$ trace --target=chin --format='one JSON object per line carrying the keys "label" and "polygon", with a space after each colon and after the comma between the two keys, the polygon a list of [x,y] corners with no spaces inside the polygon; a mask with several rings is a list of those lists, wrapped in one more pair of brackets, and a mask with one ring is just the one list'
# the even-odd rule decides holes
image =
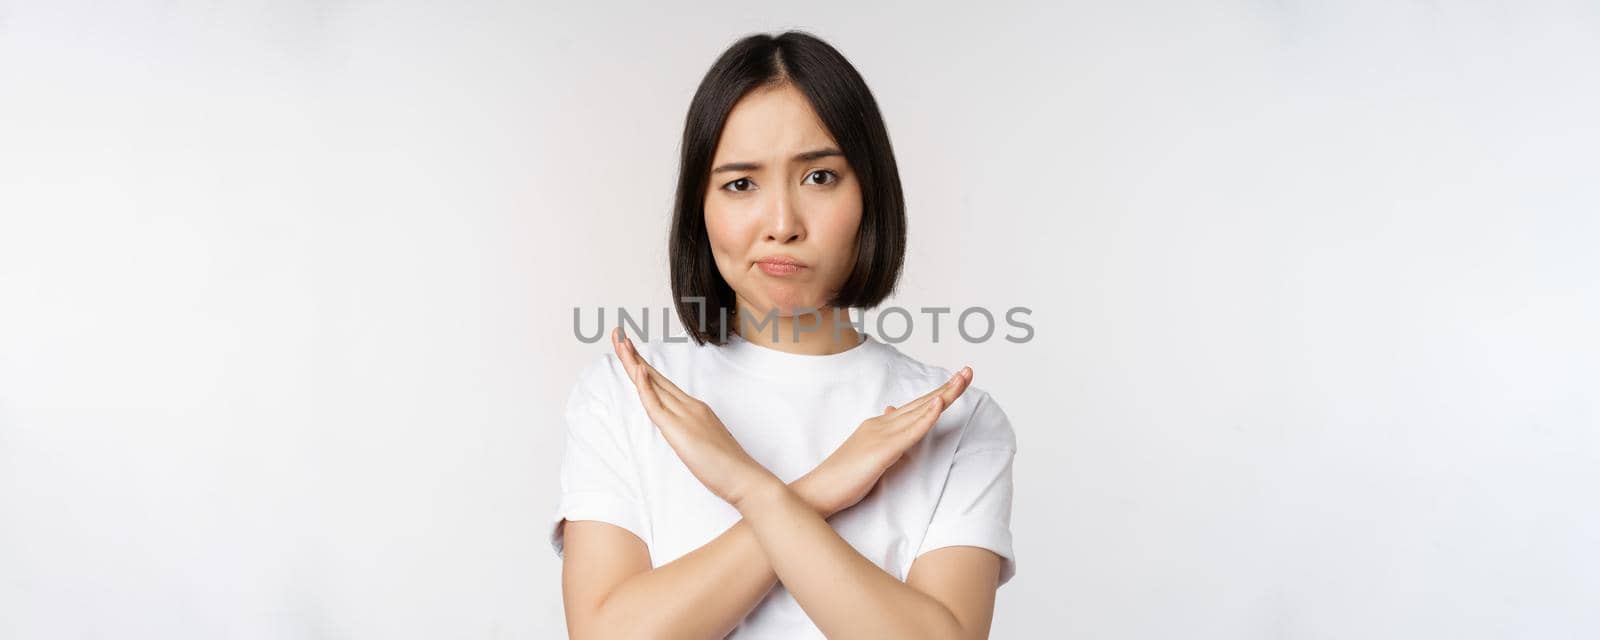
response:
{"label": "chin", "polygon": [[827,301],[824,296],[816,295],[810,295],[799,298],[780,298],[775,300],[773,307],[777,309],[779,314],[786,316],[802,315],[808,313],[813,313],[825,306]]}
{"label": "chin", "polygon": [[826,301],[820,296],[813,294],[797,295],[793,292],[775,292],[770,294],[764,302],[766,303],[764,313],[768,311],[780,317],[790,317],[814,313],[825,305]]}

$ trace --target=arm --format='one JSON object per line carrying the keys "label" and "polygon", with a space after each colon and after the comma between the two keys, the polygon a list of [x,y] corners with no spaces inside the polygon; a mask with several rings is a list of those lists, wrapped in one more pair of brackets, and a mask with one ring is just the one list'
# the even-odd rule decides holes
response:
{"label": "arm", "polygon": [[[777,578],[748,524],[743,519],[703,546],[653,570],[645,543],[623,529],[599,521],[568,521],[562,581],[569,636],[576,638],[721,638],[729,633],[773,586]],[[817,489],[815,476],[808,474],[787,487],[820,522],[833,512]]]}
{"label": "arm", "polygon": [[[570,636],[580,638],[636,637],[691,638],[719,638],[728,634],[769,591],[777,579],[747,524],[740,521],[701,547],[653,570],[646,543],[626,529],[601,521],[577,520],[564,523],[566,542],[562,577],[563,599]],[[833,479],[827,468],[821,467],[794,481],[792,488],[823,519],[854,502],[834,488],[846,485]],[[632,375],[643,363],[620,339],[620,330],[612,333],[617,355]]]}
{"label": "arm", "polygon": [[899,637],[964,639],[988,637],[1001,562],[1000,557],[987,549],[961,546],[939,549],[918,558],[905,584],[857,552],[792,490],[774,477],[746,494],[735,503],[766,555],[775,573],[816,625],[830,638],[876,638]]}
{"label": "arm", "polygon": [[[970,547],[942,548],[918,558],[905,584],[881,570],[838,536],[801,496],[748,456],[706,404],[683,392],[642,359],[618,331],[612,338],[648,413],[673,450],[702,484],[739,510],[775,574],[817,624],[829,637],[919,637],[942,638],[987,637],[1000,564],[1000,557],[986,550]],[[888,407],[884,415],[868,420],[812,473],[821,492],[842,497],[835,512],[863,498],[886,469],[926,433],[946,407],[965,390],[973,377],[969,367],[938,388],[900,408]]]}

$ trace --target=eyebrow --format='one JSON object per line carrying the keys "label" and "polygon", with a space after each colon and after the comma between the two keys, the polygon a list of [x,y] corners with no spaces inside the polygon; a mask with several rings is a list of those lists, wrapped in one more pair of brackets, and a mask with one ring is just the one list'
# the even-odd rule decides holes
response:
{"label": "eyebrow", "polygon": [[[829,147],[807,151],[793,156],[794,161],[804,162],[832,156],[843,156],[842,152],[836,148]],[[732,171],[752,171],[760,168],[762,164],[753,162],[734,162],[721,165],[712,170],[713,174]]]}

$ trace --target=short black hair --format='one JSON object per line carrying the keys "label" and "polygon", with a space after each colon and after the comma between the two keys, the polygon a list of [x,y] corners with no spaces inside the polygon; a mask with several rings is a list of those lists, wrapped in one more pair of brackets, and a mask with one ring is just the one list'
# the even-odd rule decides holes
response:
{"label": "short black hair", "polygon": [[853,270],[828,304],[839,309],[876,307],[894,291],[903,264],[906,239],[905,206],[899,174],[887,131],[873,95],[856,69],[832,46],[808,32],[793,30],[776,35],[756,34],[739,39],[719,57],[705,75],[691,101],[683,130],[680,165],[669,243],[671,282],[678,318],[697,344],[722,344],[733,329],[722,325],[736,312],[734,292],[717,270],[705,224],[704,206],[714,154],[729,113],[739,100],[756,89],[790,85],[800,90],[839,146],[860,184],[863,206]]}

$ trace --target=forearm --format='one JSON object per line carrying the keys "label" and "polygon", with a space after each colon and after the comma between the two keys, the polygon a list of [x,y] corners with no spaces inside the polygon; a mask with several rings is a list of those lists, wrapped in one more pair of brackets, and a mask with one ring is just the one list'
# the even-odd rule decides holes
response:
{"label": "forearm", "polygon": [[798,495],[780,482],[772,481],[736,505],[763,551],[772,570],[816,625],[829,638],[884,638],[889,637],[960,638],[964,631],[954,614],[935,598],[906,584],[861,555]]}
{"label": "forearm", "polygon": [[[602,601],[590,627],[601,631],[600,637],[637,637],[698,639],[725,637],[772,588],[777,578],[752,530],[744,520],[740,520],[708,543],[664,565],[631,577],[619,585]],[[819,498],[801,499],[820,521],[830,513]],[[808,478],[801,478],[792,485],[796,496],[810,495]]]}

